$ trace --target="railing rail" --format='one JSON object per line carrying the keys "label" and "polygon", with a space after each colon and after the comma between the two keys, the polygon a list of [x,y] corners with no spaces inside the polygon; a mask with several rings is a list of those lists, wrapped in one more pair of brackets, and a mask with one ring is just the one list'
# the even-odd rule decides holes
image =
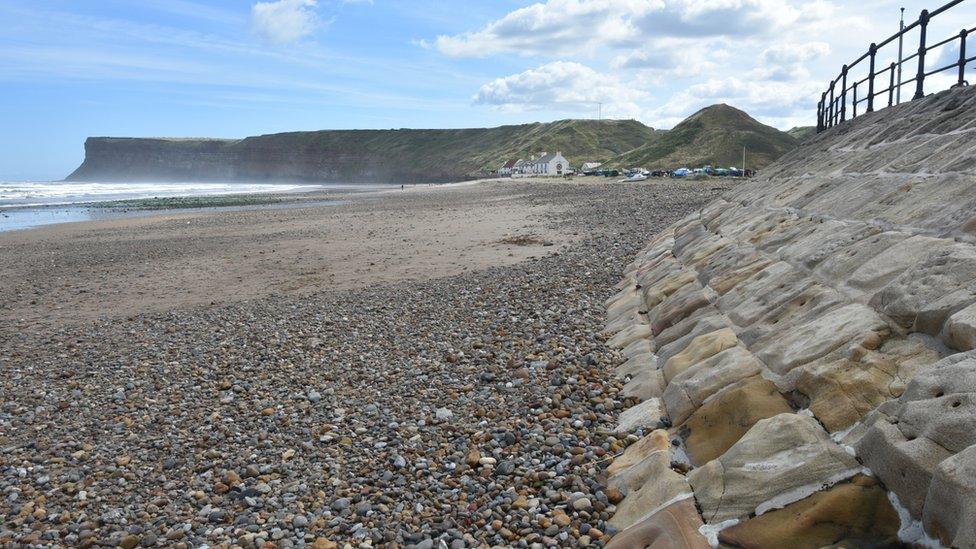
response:
{"label": "railing rail", "polygon": [[[967,57],[967,42],[969,35],[976,32],[976,27],[962,29],[959,33],[934,44],[927,44],[928,28],[931,20],[967,0],[953,0],[933,11],[923,10],[917,20],[907,25],[901,30],[879,43],[872,43],[866,52],[852,62],[844,65],[839,75],[830,82],[821,96],[817,109],[817,129],[818,133],[858,116],[859,105],[864,104],[864,113],[875,112],[877,98],[886,99],[888,108],[900,102],[901,88],[915,83],[915,92],[911,100],[923,98],[925,94],[925,85],[927,77],[947,71],[957,70],[958,76],[952,87],[967,86],[966,66],[976,61],[976,56]],[[879,69],[877,65],[879,50],[898,41],[915,29],[919,29],[919,47],[915,52]],[[950,64],[932,69],[926,66],[927,53],[957,41],[959,45],[959,57]],[[908,63],[918,64],[914,77],[901,79],[901,69]],[[852,72],[866,61],[868,66],[867,76],[861,79],[852,78]],[[878,77],[887,78],[887,87],[879,90],[876,85]],[[851,95],[850,109],[847,107]],[[880,85],[886,85],[883,79]]]}

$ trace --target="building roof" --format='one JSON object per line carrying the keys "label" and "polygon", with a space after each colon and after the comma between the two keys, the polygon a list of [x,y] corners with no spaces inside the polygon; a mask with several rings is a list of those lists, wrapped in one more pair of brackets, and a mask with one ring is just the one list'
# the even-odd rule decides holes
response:
{"label": "building roof", "polygon": [[510,160],[504,164],[503,169],[507,169],[515,167],[520,160],[521,159],[514,159]]}

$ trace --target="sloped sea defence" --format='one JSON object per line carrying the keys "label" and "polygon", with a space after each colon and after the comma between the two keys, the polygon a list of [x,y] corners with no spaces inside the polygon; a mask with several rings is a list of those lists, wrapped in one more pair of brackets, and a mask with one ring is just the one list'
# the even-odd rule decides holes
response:
{"label": "sloped sea defence", "polygon": [[[607,301],[609,342],[622,351],[618,372],[634,407],[622,414],[618,430],[637,442],[621,456],[627,466],[611,468],[609,480],[626,494],[611,522],[622,530],[608,547],[765,547],[882,546],[900,541],[957,547],[976,547],[976,292],[976,92],[960,88],[862,117],[819,135],[769,168],[760,179],[729,193],[655,236],[627,269],[616,296]],[[632,471],[652,463],[657,468],[634,483]],[[656,446],[643,443],[647,439],[670,441]]]}

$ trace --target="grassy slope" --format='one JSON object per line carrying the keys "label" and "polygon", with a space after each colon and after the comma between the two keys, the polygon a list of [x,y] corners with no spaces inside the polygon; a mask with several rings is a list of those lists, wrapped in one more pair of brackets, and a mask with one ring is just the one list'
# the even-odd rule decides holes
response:
{"label": "grassy slope", "polygon": [[270,150],[305,163],[327,158],[330,164],[341,166],[347,160],[351,167],[375,159],[378,171],[391,165],[406,173],[449,175],[473,175],[485,169],[497,169],[509,158],[528,158],[542,152],[562,152],[572,164],[611,158],[654,139],[658,132],[634,120],[564,120],[545,124],[540,123],[484,129],[432,130],[377,130],[301,132],[269,135],[249,138],[236,145],[256,153]]}
{"label": "grassy slope", "polygon": [[741,164],[743,146],[747,149],[747,168],[765,167],[798,145],[798,141],[786,133],[760,123],[742,111],[724,104],[709,107],[700,111],[679,124],[674,129],[662,134],[659,138],[614,159],[612,163],[623,167],[630,166],[657,169],[684,167],[699,167],[703,165],[724,166],[737,166]]}
{"label": "grassy slope", "polygon": [[541,152],[562,152],[574,167],[589,161],[599,161],[613,167],[677,168],[683,166],[731,166],[740,164],[743,144],[748,148],[747,167],[762,168],[798,145],[796,140],[787,134],[761,124],[739,110],[719,104],[702,110],[669,131],[658,131],[633,120],[569,120],[481,129],[415,130],[351,130],[284,133],[230,140],[92,138],[86,145],[86,162],[70,177],[74,179],[151,180],[333,181],[352,182],[423,182],[448,181],[480,176],[514,158],[531,158]]}
{"label": "grassy slope", "polygon": [[816,126],[801,126],[799,127],[795,127],[787,131],[788,134],[792,136],[800,142],[801,142],[812,136],[816,134]]}

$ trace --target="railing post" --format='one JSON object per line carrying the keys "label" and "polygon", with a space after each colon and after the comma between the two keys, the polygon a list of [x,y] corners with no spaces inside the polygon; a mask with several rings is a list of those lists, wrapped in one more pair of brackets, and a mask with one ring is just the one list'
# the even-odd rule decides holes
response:
{"label": "railing post", "polygon": [[968,35],[968,31],[965,29],[960,32],[960,54],[958,72],[959,73],[957,86],[964,86],[966,82],[965,79],[965,65],[967,57],[966,50],[966,44]]}
{"label": "railing post", "polygon": [[895,87],[895,83],[896,63],[892,62],[890,66],[890,83],[889,90],[888,107],[892,107],[894,103]]}
{"label": "railing post", "polygon": [[846,121],[846,106],[847,86],[848,66],[845,64],[842,69],[842,78],[841,97],[840,120],[842,122]]}
{"label": "railing post", "polygon": [[817,103],[817,133],[821,133],[823,130],[823,98]]}
{"label": "railing post", "polygon": [[827,103],[826,102],[827,93],[825,90],[822,94],[820,104],[820,118],[819,116],[820,130],[822,131],[827,129],[826,120]]}
{"label": "railing post", "polygon": [[927,28],[929,21],[929,14],[928,10],[922,10],[919,21],[920,27],[920,44],[918,54],[919,63],[918,64],[917,83],[916,93],[912,100],[924,98],[925,60],[926,50]]}
{"label": "railing post", "polygon": [[835,100],[835,87],[836,81],[832,81],[830,88],[830,118],[829,116],[830,123],[830,127],[833,127],[835,124],[834,119],[836,103]]}
{"label": "railing post", "polygon": [[869,50],[870,54],[869,84],[868,97],[868,104],[866,112],[870,113],[874,111],[874,91],[875,69],[877,49],[878,49],[876,44],[872,43]]}
{"label": "railing post", "polygon": [[857,118],[857,109],[858,101],[857,92],[858,84],[856,81],[853,86],[853,101],[852,99],[853,114],[852,118]]}

